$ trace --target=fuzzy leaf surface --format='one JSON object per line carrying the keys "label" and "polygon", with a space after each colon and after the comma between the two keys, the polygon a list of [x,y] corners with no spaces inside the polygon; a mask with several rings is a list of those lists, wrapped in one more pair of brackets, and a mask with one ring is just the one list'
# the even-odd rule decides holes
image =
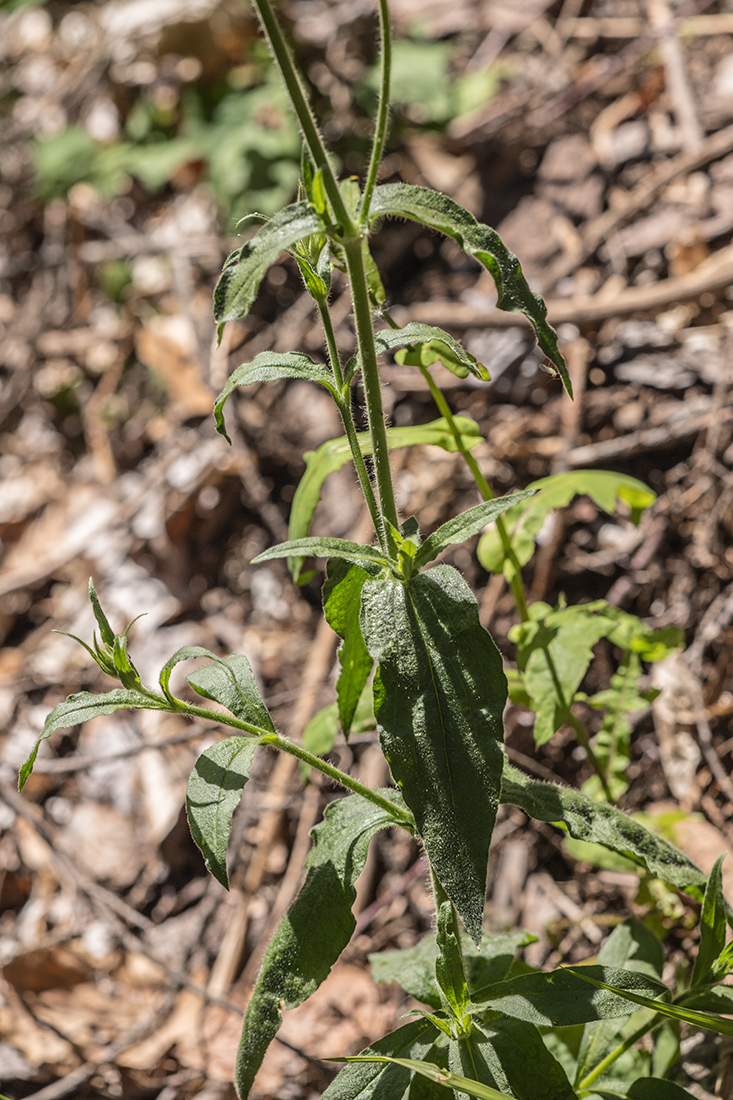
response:
{"label": "fuzzy leaf surface", "polygon": [[[433,1048],[439,1033],[432,1022],[424,1018],[407,1024],[364,1049],[358,1057],[380,1059],[373,1061],[349,1061],[322,1095],[321,1100],[411,1100],[411,1072],[409,1068],[389,1059],[403,1059],[422,1060],[427,1057]],[[446,1094],[438,1084],[424,1095],[424,1100],[445,1100]]]}
{"label": "fuzzy leaf surface", "polygon": [[281,253],[298,241],[322,231],[323,224],[308,202],[300,202],[287,206],[278,212],[260,228],[253,238],[232,253],[227,259],[214,292],[214,317],[220,324],[226,321],[242,319],[246,317],[258,291],[260,283],[266,272]]}
{"label": "fuzzy leaf surface", "polygon": [[[324,442],[317,450],[305,453],[306,469],[298,485],[293,499],[289,523],[289,532],[291,539],[306,537],[320,496],[323,483],[328,475],[338,470],[353,459],[346,436]],[[388,447],[393,450],[420,444],[438,446],[449,452],[456,452],[456,441],[444,418],[426,424],[387,429]],[[465,447],[472,450],[483,440],[477,423],[467,417],[454,417]],[[362,455],[368,456],[372,455],[371,442],[368,431],[356,434]],[[302,565],[302,558],[293,558],[289,564],[293,577],[297,581]]]}
{"label": "fuzzy leaf surface", "polygon": [[461,544],[482,530],[484,526],[527,497],[532,495],[532,489],[523,492],[487,501],[467,510],[448,521],[431,534],[418,550],[414,560],[417,568],[427,564],[433,560],[445,549],[450,546]]}
{"label": "fuzzy leaf surface", "polygon": [[249,662],[243,655],[230,655],[224,658],[215,658],[212,663],[190,674],[187,678],[188,682],[199,695],[221,704],[239,719],[268,732],[275,732],[275,728],[260,693],[259,687]]}
{"label": "fuzzy leaf surface", "polygon": [[372,573],[377,573],[388,563],[384,553],[376,547],[331,537],[309,537],[288,541],[270,548],[253,559],[253,564],[259,564],[263,562],[280,558],[296,556],[301,557],[311,556],[329,559],[336,558],[358,565]]}
{"label": "fuzzy leaf surface", "polygon": [[[326,809],[323,821],[312,830],[316,842],[306,861],[307,874],[305,883],[278,927],[268,947],[244,1020],[237,1061],[236,1084],[241,1099],[247,1097],[266,1050],[281,1025],[281,1007],[294,1008],[308,998],[324,980],[352,936],[356,923],[351,910],[356,896],[354,884],[366,861],[369,842],[378,831],[394,824],[394,817],[359,796],[353,795],[331,803]],[[398,800],[394,789],[379,792],[394,801]]]}
{"label": "fuzzy leaf surface", "polygon": [[532,293],[523,274],[520,262],[503,243],[497,233],[488,226],[480,223],[466,210],[445,195],[422,187],[399,183],[379,186],[375,189],[370,210],[370,218],[393,217],[407,218],[431,227],[456,241],[464,252],[475,257],[490,273],[496,286],[498,308],[524,314],[533,326],[539,346],[559,372],[568,395],[572,396],[572,387],[564,360],[558,348],[557,334],[547,320],[547,309],[541,297]]}
{"label": "fuzzy leaf surface", "polygon": [[518,806],[534,819],[556,824],[564,824],[571,837],[602,846],[627,858],[656,877],[702,900],[707,878],[701,870],[667,840],[655,834],[614,807],[596,802],[580,792],[555,784],[532,779],[510,765],[505,763],[502,781],[501,802]]}
{"label": "fuzzy leaf surface", "polygon": [[428,366],[439,360],[453,373],[459,377],[467,377],[469,373],[483,380],[489,380],[488,372],[477,361],[455,338],[440,328],[417,322],[411,322],[402,328],[381,330],[374,335],[378,352],[391,351],[397,348],[408,348],[407,353],[400,354],[397,358],[400,363]]}
{"label": "fuzzy leaf surface", "polygon": [[338,653],[340,672],[336,685],[338,712],[344,735],[348,737],[357,706],[373,666],[373,660],[367,649],[362,636],[360,621],[361,592],[368,575],[364,570],[341,560],[332,560],[328,565],[323,591],[323,603],[326,620],[334,631],[342,640]]}
{"label": "fuzzy leaf surface", "polygon": [[20,769],[18,787],[21,792],[32,771],[41,743],[59,729],[66,729],[88,721],[98,716],[111,714],[121,709],[166,709],[167,701],[162,698],[157,706],[155,700],[144,696],[135,690],[120,688],[104,694],[82,692],[70,695],[67,699],[56,706],[46,718],[43,729],[27,759]]}
{"label": "fuzzy leaf surface", "polygon": [[474,1022],[469,1037],[450,1043],[450,1065],[453,1070],[514,1096],[519,1100],[578,1100],[561,1065],[547,1049],[537,1028],[531,1024],[515,1019],[489,1021],[479,1025]]}
{"label": "fuzzy leaf surface", "polygon": [[270,382],[288,379],[300,379],[312,381],[324,386],[332,393],[336,393],[332,375],[327,367],[312,360],[305,354],[295,352],[289,353],[278,353],[270,351],[263,351],[255,356],[252,361],[241,364],[229,377],[225,386],[216,399],[214,409],[217,431],[231,443],[231,439],[226,431],[224,416],[224,405],[231,394],[237,387],[250,385],[257,382]]}
{"label": "fuzzy leaf surface", "polygon": [[232,736],[211,746],[200,755],[191,773],[187,787],[186,808],[191,835],[202,853],[208,870],[225,888],[229,888],[226,863],[227,850],[233,814],[241,799],[244,787],[248,779],[259,739],[246,736]]}
{"label": "fuzzy leaf surface", "polygon": [[362,595],[362,632],[368,651],[380,665],[374,683],[375,715],[383,749],[415,820],[435,872],[475,942],[480,940],[485,895],[488,852],[501,784],[503,726],[502,716],[506,698],[506,682],[498,649],[479,621],[476,601],[465,581],[455,569],[443,564],[417,575],[406,583],[387,577],[366,580]]}
{"label": "fuzzy leaf surface", "polygon": [[705,891],[700,921],[701,934],[699,947],[693,970],[691,985],[694,986],[711,980],[713,963],[720,955],[725,945],[727,930],[726,908],[722,888],[722,864],[724,856],[720,856],[711,871]]}

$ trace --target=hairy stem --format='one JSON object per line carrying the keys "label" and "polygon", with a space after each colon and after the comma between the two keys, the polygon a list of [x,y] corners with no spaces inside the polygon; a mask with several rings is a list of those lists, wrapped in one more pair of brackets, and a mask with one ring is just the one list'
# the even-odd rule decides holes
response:
{"label": "hairy stem", "polygon": [[381,45],[380,88],[378,106],[373,141],[368,172],[361,204],[361,222],[363,226],[368,224],[369,210],[383,152],[387,133],[389,109],[392,50],[391,30],[387,0],[379,0],[379,10]]}

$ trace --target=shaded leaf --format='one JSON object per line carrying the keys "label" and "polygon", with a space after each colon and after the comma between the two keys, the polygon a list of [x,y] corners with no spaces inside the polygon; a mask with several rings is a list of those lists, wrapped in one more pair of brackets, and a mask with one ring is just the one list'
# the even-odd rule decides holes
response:
{"label": "shaded leaf", "polygon": [[480,941],[486,882],[488,851],[499,795],[502,761],[502,715],[506,699],[506,683],[498,650],[479,622],[477,603],[464,579],[450,566],[442,565],[414,576],[407,584],[387,576],[365,582],[362,597],[362,632],[369,652],[380,664],[374,683],[375,712],[381,743],[394,775],[414,816],[433,868],[475,942]]}
{"label": "shaded leaf", "polygon": [[459,377],[467,377],[469,373],[483,380],[489,380],[489,375],[485,368],[478,363],[475,357],[465,350],[455,338],[440,328],[416,322],[411,322],[402,328],[381,330],[374,335],[378,352],[382,352],[407,347],[406,351],[400,353],[395,357],[401,364],[429,366],[437,360],[441,361],[446,368]]}
{"label": "shaded leaf", "polygon": [[[444,1070],[438,1065],[414,1059],[383,1057],[371,1055],[358,1055],[348,1059],[349,1062],[386,1062],[399,1066],[421,1075],[438,1085],[459,1091],[482,1100],[513,1100],[512,1097],[489,1086],[450,1071]],[[399,1095],[395,1092],[389,1100]]]}
{"label": "shaded leaf", "polygon": [[[433,1048],[439,1034],[434,1024],[423,1018],[404,1026],[364,1049],[357,1058],[362,1060],[350,1060],[322,1095],[321,1100],[404,1100],[408,1097],[412,1073],[409,1068],[393,1061],[394,1058],[409,1057],[420,1060],[426,1057]],[[445,1098],[445,1094],[436,1084],[435,1089],[438,1097]]]}
{"label": "shaded leaf", "polygon": [[672,1082],[652,1077],[642,1077],[629,1086],[627,1094],[628,1100],[696,1100],[691,1092]]}
{"label": "shaded leaf", "polygon": [[576,1095],[562,1067],[546,1047],[537,1028],[526,1022],[514,1019],[490,1021],[472,1026],[470,1036],[451,1043],[450,1063],[451,1068],[479,1081],[523,1100],[576,1100]]}
{"label": "shaded leaf", "polygon": [[414,560],[417,569],[433,560],[446,548],[453,545],[461,544],[482,530],[484,526],[532,493],[532,490],[486,501],[465,511],[442,525],[420,546]]}
{"label": "shaded leaf", "polygon": [[701,938],[692,974],[691,984],[693,987],[711,980],[716,976],[713,972],[714,964],[724,950],[727,931],[726,908],[722,888],[722,863],[725,855],[721,855],[716,862],[710,874],[705,891],[700,921]]}
{"label": "shaded leaf", "polygon": [[470,1001],[461,951],[454,929],[453,908],[450,902],[445,901],[439,908],[437,919],[437,933],[436,940],[438,952],[435,962],[435,974],[444,1007],[447,1013],[457,1021],[460,1030],[463,1026],[467,1009]]}
{"label": "shaded leaf", "polygon": [[342,640],[338,653],[340,672],[336,685],[338,714],[345,736],[348,737],[358,703],[373,666],[373,660],[368,652],[362,636],[360,620],[361,591],[368,574],[358,566],[349,564],[341,560],[334,560],[329,563],[323,590],[323,603],[326,620],[334,631]]}
{"label": "shaded leaf", "polygon": [[208,870],[225,888],[229,888],[226,864],[226,856],[233,814],[241,799],[244,787],[249,777],[252,762],[260,739],[246,736],[232,736],[211,746],[200,755],[191,773],[187,787],[186,808],[191,835],[202,853]]}
{"label": "shaded leaf", "polygon": [[275,733],[275,727],[261,696],[257,682],[248,660],[242,655],[230,655],[224,658],[215,658],[211,664],[195,671],[187,677],[187,681],[196,692],[206,698],[219,703],[241,720],[261,729]]}

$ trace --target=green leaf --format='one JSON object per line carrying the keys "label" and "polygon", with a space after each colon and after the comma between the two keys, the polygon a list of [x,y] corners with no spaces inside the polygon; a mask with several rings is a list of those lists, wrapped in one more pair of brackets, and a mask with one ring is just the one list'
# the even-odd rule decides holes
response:
{"label": "green leaf", "polygon": [[65,729],[81,724],[98,716],[111,714],[121,709],[167,709],[167,701],[161,697],[159,703],[152,697],[143,695],[134,690],[120,688],[104,694],[84,692],[73,694],[53,709],[46,719],[43,729],[27,759],[20,769],[18,787],[21,792],[32,771],[41,743],[59,729]]}
{"label": "green leaf", "polygon": [[[642,482],[627,475],[609,471],[587,470],[574,470],[555,474],[531,483],[527,488],[536,490],[536,495],[527,504],[505,515],[505,523],[512,539],[512,544],[520,565],[526,564],[534,552],[534,540],[550,511],[564,507],[577,495],[587,495],[599,509],[612,516],[617,510],[619,500],[633,502],[632,519],[655,501],[656,495]],[[511,572],[513,568],[507,560],[502,541],[495,530],[482,536],[477,552],[480,562],[488,572]]]}
{"label": "green leaf", "polygon": [[532,818],[550,823],[563,824],[573,838],[603,846],[624,856],[653,875],[701,900],[707,879],[703,872],[667,840],[655,834],[614,807],[595,802],[580,792],[554,784],[532,779],[505,763],[502,782],[501,802],[518,806]]}
{"label": "green leaf", "polygon": [[450,1067],[483,1083],[506,1092],[520,1100],[570,1100],[576,1100],[576,1096],[562,1067],[546,1047],[537,1028],[523,1021],[512,1019],[491,1020],[480,1025],[474,1022],[469,1037],[450,1044]]}
{"label": "green leaf", "polygon": [[218,658],[211,651],[199,646],[185,646],[176,651],[161,669],[159,676],[159,683],[162,691],[171,703],[175,702],[169,688],[171,674],[174,667],[185,660],[199,658],[208,658],[217,662]]}
{"label": "green leaf", "polygon": [[642,1077],[635,1081],[628,1089],[627,1096],[629,1100],[695,1100],[694,1094],[672,1082],[652,1077]]}
{"label": "green leaf", "polygon": [[214,316],[218,323],[245,318],[256,296],[261,281],[267,270],[280,254],[299,240],[321,232],[324,228],[323,223],[308,202],[299,202],[285,207],[277,213],[248,241],[228,257],[214,292]]}
{"label": "green leaf", "polygon": [[694,989],[684,995],[684,1003],[690,1007],[703,1011],[727,1014],[733,1014],[733,986],[729,985],[718,984],[712,986]]}
{"label": "green leaf", "polygon": [[211,746],[200,755],[191,773],[187,788],[186,807],[190,831],[194,841],[202,852],[208,870],[225,888],[229,888],[226,864],[226,856],[233,814],[241,799],[244,787],[249,777],[252,762],[260,739],[244,736],[232,736]]}
{"label": "green leaf", "polygon": [[[364,1049],[357,1058],[345,1060],[349,1063],[344,1067],[322,1095],[321,1100],[409,1100],[413,1100],[410,1069],[392,1060],[407,1057],[422,1060],[432,1051],[439,1034],[434,1024],[425,1017],[404,1026]],[[422,1099],[442,1100],[445,1094],[436,1086],[435,1090],[424,1094]]]}
{"label": "green leaf", "polygon": [[412,219],[437,230],[455,240],[466,253],[475,257],[492,274],[498,294],[497,304],[500,309],[523,313],[533,326],[540,347],[558,371],[568,394],[572,397],[572,387],[564,360],[558,348],[556,331],[547,322],[547,309],[541,297],[532,293],[523,275],[520,262],[506,247],[493,229],[480,223],[466,210],[444,195],[426,188],[399,183],[379,186],[375,189],[369,214],[372,220],[383,217],[395,217]]}
{"label": "green leaf", "polygon": [[104,644],[109,647],[113,646],[115,639],[115,633],[108,621],[101,607],[92,579],[90,578],[88,584],[88,591],[93,610],[94,616],[100,630],[100,635]]}
{"label": "green leaf", "polygon": [[[303,732],[302,747],[315,755],[324,756],[331,751],[340,731],[338,705],[335,701],[319,711],[308,724]],[[373,700],[371,686],[367,685],[363,691],[352,719],[352,732],[360,733],[374,730]],[[312,770],[308,764],[301,763],[301,773],[305,783]]]}
{"label": "green leaf", "polygon": [[595,604],[577,605],[546,611],[547,604],[535,603],[530,610],[531,620],[520,624],[511,631],[510,638],[517,643],[517,665],[523,673],[524,688],[531,698],[537,715],[534,730],[535,743],[539,746],[547,742],[568,719],[572,703],[592,657],[593,646],[613,629],[615,620],[597,612],[606,609]]}
{"label": "green leaf", "polygon": [[673,1019],[688,1023],[720,1034],[733,1036],[733,1021],[710,1013],[659,1001],[644,995],[631,987],[619,988],[617,979],[612,976],[624,972],[616,971],[608,975],[608,981],[604,981],[587,972],[595,968],[585,967],[583,968],[569,968],[570,972],[581,976],[585,982],[594,986],[598,989],[613,995],[619,995],[631,1002]]}
{"label": "green leaf", "polygon": [[358,566],[349,564],[341,560],[334,560],[328,563],[326,580],[323,589],[323,603],[326,620],[342,641],[338,651],[338,658],[341,670],[336,684],[338,712],[344,734],[348,738],[357,705],[373,666],[373,660],[368,652],[362,636],[360,621],[361,592],[368,574]]}
{"label": "green leaf", "polygon": [[446,368],[459,377],[464,378],[471,374],[483,380],[489,380],[490,376],[484,367],[478,363],[475,357],[466,351],[456,339],[440,328],[416,322],[411,322],[402,328],[381,330],[374,335],[378,352],[390,351],[407,346],[407,350],[400,353],[395,357],[399,363],[407,365],[418,365],[429,366],[439,359]]}
{"label": "green leaf", "polygon": [[368,651],[380,664],[374,683],[375,712],[381,743],[395,778],[415,818],[432,867],[476,943],[480,941],[486,884],[488,851],[499,795],[502,761],[502,716],[506,698],[506,684],[500,655],[488,633],[480,626],[476,601],[464,579],[450,566],[441,565],[415,576],[408,584],[389,577],[365,581],[362,597],[362,631]]}
{"label": "green leaf", "polygon": [[416,569],[434,560],[448,546],[461,544],[482,530],[484,526],[531,494],[530,490],[486,501],[460,514],[439,527],[418,550],[414,560]]}
{"label": "green leaf", "polygon": [[703,984],[715,978],[714,964],[724,950],[727,930],[726,909],[722,888],[722,870],[723,854],[717,860],[710,874],[705,891],[700,921],[701,937],[692,975],[691,986]]}
{"label": "green leaf", "polygon": [[[535,973],[523,974],[480,990],[474,996],[474,1003],[510,1017],[540,1026],[567,1026],[628,1015],[634,1011],[628,1004],[630,993],[655,997],[669,992],[662,983],[644,974],[629,970],[593,965],[580,968],[556,970],[548,973]],[[610,987],[591,988],[591,977],[593,986],[606,981]]]}
{"label": "green leaf", "polygon": [[[388,1057],[368,1055],[359,1055],[345,1059],[350,1062],[385,1062],[402,1067],[420,1075],[439,1085],[462,1092],[482,1100],[513,1100],[512,1097],[493,1088],[458,1074],[442,1069],[438,1065],[414,1059]],[[398,1091],[390,1094],[384,1093],[384,1100],[395,1100],[399,1095]],[[349,1095],[357,1096],[361,1099],[361,1093]],[[322,1100],[326,1100],[327,1094],[323,1094]]]}
{"label": "green leaf", "polygon": [[311,537],[293,540],[271,547],[253,559],[253,564],[259,564],[263,562],[280,558],[295,556],[303,557],[310,556],[329,559],[338,558],[358,565],[369,573],[377,575],[388,563],[383,551],[375,547],[336,538],[324,537]]}
{"label": "green leaf", "polygon": [[455,1020],[459,1033],[471,1029],[466,1014],[470,1001],[461,951],[454,929],[453,907],[447,900],[439,908],[437,920],[437,935],[436,940],[438,952],[435,962],[435,974],[444,1008],[447,1014]]}
{"label": "green leaf", "polygon": [[[313,831],[315,844],[306,862],[307,876],[304,885],[277,929],[267,949],[259,976],[245,1015],[237,1061],[236,1084],[241,1100],[247,1096],[267,1048],[281,1025],[281,1007],[294,1008],[308,998],[324,980],[352,936],[356,923],[351,910],[356,895],[354,884],[365,864],[370,840],[379,831],[394,824],[394,817],[359,796],[349,796],[330,804],[325,811],[324,819]],[[395,802],[397,793],[392,789],[381,792]]]}
{"label": "green leaf", "polygon": [[315,382],[327,388],[334,396],[338,395],[334,383],[333,376],[327,367],[312,360],[305,354],[295,352],[283,353],[265,351],[256,355],[253,360],[242,364],[230,375],[225,386],[216,399],[214,409],[217,431],[231,443],[231,439],[226,431],[224,417],[224,406],[231,393],[239,386],[245,386],[260,382],[270,382],[288,379],[302,379]]}
{"label": "green leaf", "polygon": [[241,720],[257,728],[275,733],[275,727],[261,696],[257,682],[248,660],[242,655],[230,655],[224,658],[214,658],[213,663],[195,671],[187,677],[187,681],[196,692],[203,697],[219,703]]}
{"label": "green leaf", "polygon": [[[319,500],[323,483],[329,474],[336,471],[352,460],[348,438],[342,437],[324,443],[316,451],[305,453],[306,469],[294,495],[289,523],[289,533],[292,540],[307,536],[314,513]],[[427,424],[387,429],[388,447],[392,450],[415,445],[436,445],[449,452],[456,452],[456,441],[445,420],[441,418]],[[477,423],[467,417],[454,417],[465,447],[470,450],[477,446],[483,439]],[[356,434],[362,455],[368,456],[372,454],[371,441],[368,431]],[[293,577],[297,581],[303,560],[295,557],[289,564]]]}

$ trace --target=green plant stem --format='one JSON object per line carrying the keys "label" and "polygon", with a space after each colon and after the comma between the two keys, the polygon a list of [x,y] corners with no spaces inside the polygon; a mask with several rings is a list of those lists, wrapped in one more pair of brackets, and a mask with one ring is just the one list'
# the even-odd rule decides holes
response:
{"label": "green plant stem", "polygon": [[573,729],[579,742],[585,751],[590,762],[602,786],[605,798],[609,803],[613,804],[613,798],[605,771],[594,752],[590,743],[589,735],[580,721],[570,712],[566,720],[568,725]]}
{"label": "green plant stem", "polygon": [[[440,910],[442,904],[450,900],[442,885],[436,875],[430,864],[430,870],[436,913]],[[461,958],[463,958],[463,952],[461,942],[459,921],[455,907],[451,902],[451,929],[456,939]]]}
{"label": "green plant stem", "polygon": [[585,1090],[602,1076],[611,1065],[662,1020],[658,1014],[654,1014],[649,1021],[641,1026],[625,1039],[600,1062],[575,1086],[577,1091]]}
{"label": "green plant stem", "polygon": [[344,382],[338,349],[329,308],[326,300],[318,300],[317,303],[326,338],[329,357],[340,396],[337,405],[340,413],[358,477],[378,539],[383,550],[387,551],[386,534],[370,477],[359,444],[350,401],[350,389],[344,390]]}
{"label": "green plant stem", "polygon": [[304,86],[269,0],[253,0],[267,40],[280,72],[299,123],[310,155],[317,169],[322,169],[324,186],[335,217],[345,235],[353,235],[356,231],[345,205],[331,164]]}
{"label": "green plant stem", "polygon": [[[385,520],[397,529],[398,519],[392,482],[389,453],[371,311],[363,254],[363,243],[360,237],[344,240],[343,246],[351,288],[358,345],[363,378],[368,420],[381,513]],[[387,540],[390,545],[392,541],[387,532]]]}
{"label": "green plant stem", "polygon": [[[387,812],[394,818],[395,822],[410,830],[415,826],[412,815],[339,769],[278,734],[239,719],[234,716],[175,700],[178,705],[175,710],[183,713],[233,727],[249,735],[258,737],[262,743],[270,745],[295,757],[307,765],[316,769],[341,786],[363,797]],[[165,709],[174,709],[168,705]]]}
{"label": "green plant stem", "polygon": [[387,133],[389,110],[392,50],[391,30],[387,0],[379,0],[379,10],[381,45],[380,80],[380,88],[377,114],[369,166],[360,211],[361,226],[368,226],[369,212],[373,193],[376,184]]}
{"label": "green plant stem", "polygon": [[[480,493],[485,501],[494,499],[494,494],[489,483],[481,471],[475,458],[466,446],[456,424],[447,401],[426,367],[420,364],[420,370],[429,387],[437,408],[446,420],[457,447],[473,476]],[[503,516],[498,516],[495,522],[505,554],[511,565],[513,572],[509,582],[519,616],[522,622],[528,621],[529,617],[527,601],[521,574],[521,566],[517,558]]]}

